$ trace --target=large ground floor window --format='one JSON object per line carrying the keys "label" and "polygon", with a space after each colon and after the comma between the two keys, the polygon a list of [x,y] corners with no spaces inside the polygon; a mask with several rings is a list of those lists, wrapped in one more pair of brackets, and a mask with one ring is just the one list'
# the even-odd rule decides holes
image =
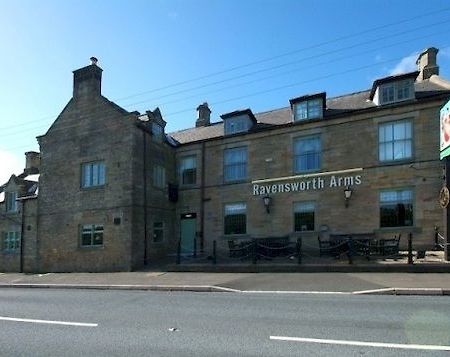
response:
{"label": "large ground floor window", "polygon": [[93,224],[89,224],[91,225],[83,225],[81,228],[81,246],[85,247],[94,246],[99,246],[103,245],[103,231],[104,233],[103,225]]}
{"label": "large ground floor window", "polygon": [[294,203],[294,231],[314,231],[315,225],[314,226],[315,216],[315,202],[310,201],[308,202],[298,202]]}
{"label": "large ground floor window", "polygon": [[413,226],[413,191],[410,189],[402,189],[400,190],[386,190],[380,192],[380,227],[392,227]]}
{"label": "large ground floor window", "polygon": [[239,234],[246,234],[246,203],[234,203],[232,204],[226,204],[224,208],[224,235]]}

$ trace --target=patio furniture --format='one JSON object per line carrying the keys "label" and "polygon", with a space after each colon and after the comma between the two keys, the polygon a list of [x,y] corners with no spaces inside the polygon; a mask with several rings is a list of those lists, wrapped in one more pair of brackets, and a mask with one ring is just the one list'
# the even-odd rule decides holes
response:
{"label": "patio furniture", "polygon": [[399,253],[399,241],[400,243],[401,234],[399,234],[398,237],[396,235],[394,238],[388,239],[381,239],[380,242],[380,251],[381,255],[385,256],[390,255],[395,255]]}

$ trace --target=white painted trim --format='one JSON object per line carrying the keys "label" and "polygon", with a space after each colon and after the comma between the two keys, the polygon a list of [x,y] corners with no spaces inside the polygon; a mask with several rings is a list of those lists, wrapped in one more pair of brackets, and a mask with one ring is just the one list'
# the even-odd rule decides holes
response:
{"label": "white painted trim", "polygon": [[255,180],[250,183],[254,184],[263,183],[269,182],[282,181],[288,180],[301,179],[312,177],[327,176],[339,174],[344,174],[363,171],[363,168],[355,168],[351,169],[342,170],[323,172],[298,175],[283,177],[274,178],[266,179]]}

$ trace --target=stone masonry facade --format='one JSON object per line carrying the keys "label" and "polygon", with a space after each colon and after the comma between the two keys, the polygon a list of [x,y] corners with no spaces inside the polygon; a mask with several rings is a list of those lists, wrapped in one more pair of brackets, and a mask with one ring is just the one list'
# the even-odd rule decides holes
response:
{"label": "stone masonry facade", "polygon": [[[305,245],[317,245],[317,235],[373,232],[378,238],[413,233],[415,248],[428,249],[432,247],[434,228],[443,226],[443,215],[438,198],[442,184],[442,163],[439,159],[439,110],[450,98],[450,83],[440,77],[436,61],[437,49],[430,48],[419,55],[417,72],[377,80],[369,90],[332,98],[323,93],[292,99],[289,107],[253,115],[250,109],[225,114],[222,121],[210,123],[210,108],[205,102],[197,108],[199,115],[195,127],[166,134],[164,120],[158,108],[144,113],[126,111],[101,94],[102,71],[94,57],[91,64],[74,72],[73,96],[46,133],[38,138],[40,149],[38,168],[40,189],[36,191],[27,173],[18,178],[14,176],[0,188],[0,230],[3,234],[0,256],[0,271],[48,272],[103,271],[128,271],[138,269],[175,253],[179,241],[190,253],[195,243],[197,251],[211,252],[214,240],[222,247],[230,240],[286,236],[293,240],[301,237]],[[17,209],[6,213],[8,192],[17,192]],[[351,198],[345,199],[344,190],[351,191]],[[266,207],[263,198],[271,199]]]}

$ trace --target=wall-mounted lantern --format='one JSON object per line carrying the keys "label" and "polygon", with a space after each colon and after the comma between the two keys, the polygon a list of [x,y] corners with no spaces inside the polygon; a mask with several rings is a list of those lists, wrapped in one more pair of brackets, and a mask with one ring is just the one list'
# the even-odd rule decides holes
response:
{"label": "wall-mounted lantern", "polygon": [[265,195],[263,198],[263,202],[266,209],[266,212],[269,213],[270,213],[270,207],[272,200],[272,199],[269,195]]}
{"label": "wall-mounted lantern", "polygon": [[350,200],[353,190],[349,187],[351,186],[347,186],[344,190],[345,206],[346,207],[348,207],[349,203],[349,198]]}

